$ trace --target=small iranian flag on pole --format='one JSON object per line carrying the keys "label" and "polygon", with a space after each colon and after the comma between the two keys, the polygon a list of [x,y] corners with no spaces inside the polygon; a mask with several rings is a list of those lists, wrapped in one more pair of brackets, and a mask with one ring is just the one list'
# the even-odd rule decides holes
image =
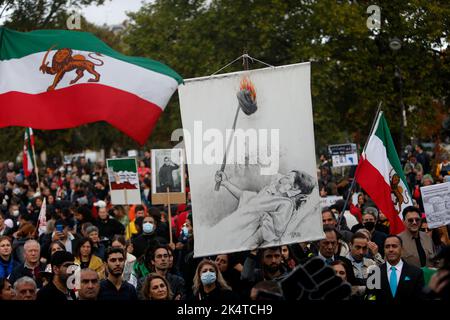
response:
{"label": "small iranian flag on pole", "polygon": [[24,136],[23,158],[23,163],[24,175],[27,177],[33,172],[34,168],[34,158],[33,153],[34,141],[34,137],[33,133],[32,128],[26,128]]}
{"label": "small iranian flag on pole", "polygon": [[38,221],[38,228],[39,236],[47,231],[46,209],[46,199],[44,196],[43,202],[41,207],[39,216]]}
{"label": "small iranian flag on pole", "polygon": [[402,210],[406,207],[412,205],[412,199],[400,161],[392,139],[388,125],[382,112],[380,112],[376,121],[375,125],[362,156],[355,175],[358,183],[367,193],[390,222],[390,234],[398,234],[404,230],[404,226],[401,217]]}

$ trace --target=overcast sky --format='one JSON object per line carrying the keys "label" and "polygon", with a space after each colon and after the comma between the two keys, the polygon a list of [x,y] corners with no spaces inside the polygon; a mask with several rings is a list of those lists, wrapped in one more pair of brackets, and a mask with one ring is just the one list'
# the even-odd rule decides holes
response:
{"label": "overcast sky", "polygon": [[109,25],[113,25],[122,23],[126,18],[127,20],[126,12],[134,12],[140,9],[143,3],[147,3],[151,0],[106,0],[103,6],[98,6],[92,5],[82,9],[82,13],[88,21],[92,22],[98,25],[108,24]]}
{"label": "overcast sky", "polygon": [[[100,6],[93,5],[86,7],[81,10],[82,15],[86,17],[87,20],[98,25],[108,24],[109,25],[114,25],[122,23],[126,18],[127,20],[126,12],[134,12],[140,9],[143,3],[147,3],[153,0],[105,0],[104,5]],[[6,11],[0,19],[0,25],[4,20],[9,12]],[[0,6],[0,12],[4,9]]]}

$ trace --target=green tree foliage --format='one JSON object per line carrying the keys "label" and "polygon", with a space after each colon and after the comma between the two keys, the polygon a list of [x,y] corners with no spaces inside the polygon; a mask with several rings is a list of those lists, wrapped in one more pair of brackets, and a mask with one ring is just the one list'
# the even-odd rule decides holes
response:
{"label": "green tree foliage", "polygon": [[[403,98],[406,106],[408,123],[404,137],[416,137],[428,140],[441,131],[449,110],[448,100],[450,69],[448,50],[442,50],[450,40],[450,3],[446,1],[410,0],[374,1],[324,0],[156,0],[146,4],[137,12],[131,14],[127,29],[121,34],[115,34],[105,28],[88,24],[82,29],[93,32],[117,50],[129,55],[142,56],[161,61],[174,69],[185,78],[210,75],[245,52],[274,66],[300,62],[311,61],[312,68],[311,87],[317,152],[321,151],[329,144],[353,141],[364,145],[378,104],[381,101],[397,145],[400,137],[401,119],[398,87],[394,82],[395,65],[400,68],[403,79]],[[107,124],[97,123],[74,129],[42,133],[43,145],[54,150],[74,151],[78,148],[137,148],[136,143]],[[27,30],[45,27],[61,27],[69,12],[68,1],[23,1],[17,1],[13,14],[6,24],[14,29]],[[170,142],[170,133],[181,126],[178,97],[174,94],[146,146],[168,147],[174,144]],[[15,134],[17,128],[3,129],[0,138],[0,153],[3,157],[5,148],[17,143],[21,145],[22,129]],[[366,12],[368,5],[378,5],[381,9],[381,30],[369,30],[366,23],[369,16]],[[394,53],[389,47],[389,42],[394,36],[402,40],[402,48]],[[243,70],[242,63],[236,63],[221,72]],[[95,0],[69,1],[81,5],[90,2],[103,3]],[[51,18],[47,19],[53,8],[63,2]],[[257,62],[249,64],[251,69],[262,67]]]}
{"label": "green tree foliage", "polygon": [[[378,104],[381,100],[397,143],[399,139],[401,120],[398,88],[394,85],[394,66],[399,66],[403,79],[403,96],[407,111],[408,124],[405,136],[429,139],[438,131],[442,123],[442,116],[448,108],[445,101],[449,91],[449,56],[438,48],[449,41],[450,4],[442,1],[373,1],[297,0],[293,1],[271,0],[215,0],[211,1],[157,0],[131,15],[132,22],[124,38],[130,54],[152,57],[165,62],[186,78],[211,74],[246,51],[252,56],[273,65],[279,65],[307,61],[312,61],[312,90],[316,143],[322,150],[327,144],[352,141],[364,144]],[[378,4],[381,9],[381,29],[377,31],[369,30],[366,23],[369,16],[366,11],[370,4]],[[156,130],[161,137],[167,139],[170,132],[166,129],[181,126],[178,115],[160,124]],[[402,39],[402,48],[396,53],[389,48],[389,40],[394,37]],[[235,64],[224,72],[242,70],[242,65]],[[179,122],[174,125],[170,120]]]}
{"label": "green tree foliage", "polygon": [[36,29],[66,28],[66,19],[74,9],[79,9],[84,6],[92,4],[96,4],[100,5],[104,3],[104,0],[0,0],[0,13],[4,9],[5,12],[10,12],[4,25],[9,28],[19,31],[30,31]]}

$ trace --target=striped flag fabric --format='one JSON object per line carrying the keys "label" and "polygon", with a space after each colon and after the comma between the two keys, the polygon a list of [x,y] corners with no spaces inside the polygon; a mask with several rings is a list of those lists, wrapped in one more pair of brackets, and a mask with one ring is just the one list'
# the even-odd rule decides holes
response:
{"label": "striped flag fabric", "polygon": [[72,128],[84,124],[100,121],[106,121],[141,144],[144,144],[172,95],[183,80],[180,75],[164,64],[147,58],[126,56],[115,51],[90,33],[65,30],[39,30],[28,32],[18,32],[0,26],[0,127],[15,126],[31,127],[44,130]]}
{"label": "striped flag fabric", "polygon": [[47,231],[47,227],[46,210],[46,199],[44,196],[40,211],[38,221],[38,228],[39,236]]}
{"label": "striped flag fabric", "polygon": [[33,155],[34,141],[34,137],[32,128],[26,128],[24,136],[23,158],[23,165],[24,175],[27,177],[33,172],[35,164],[34,153]]}
{"label": "striped flag fabric", "polygon": [[404,208],[413,204],[411,195],[391,134],[383,112],[380,112],[378,116],[373,130],[366,147],[361,156],[361,160],[357,168],[355,175],[356,181],[367,193],[390,222],[390,234],[398,234],[404,230],[401,213]]}

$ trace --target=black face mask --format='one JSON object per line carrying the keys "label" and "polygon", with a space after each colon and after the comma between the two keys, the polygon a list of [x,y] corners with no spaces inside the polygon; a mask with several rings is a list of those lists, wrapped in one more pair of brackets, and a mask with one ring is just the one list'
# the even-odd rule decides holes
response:
{"label": "black face mask", "polygon": [[374,229],[375,225],[375,223],[373,222],[367,222],[363,224],[364,226],[367,230],[372,231]]}

